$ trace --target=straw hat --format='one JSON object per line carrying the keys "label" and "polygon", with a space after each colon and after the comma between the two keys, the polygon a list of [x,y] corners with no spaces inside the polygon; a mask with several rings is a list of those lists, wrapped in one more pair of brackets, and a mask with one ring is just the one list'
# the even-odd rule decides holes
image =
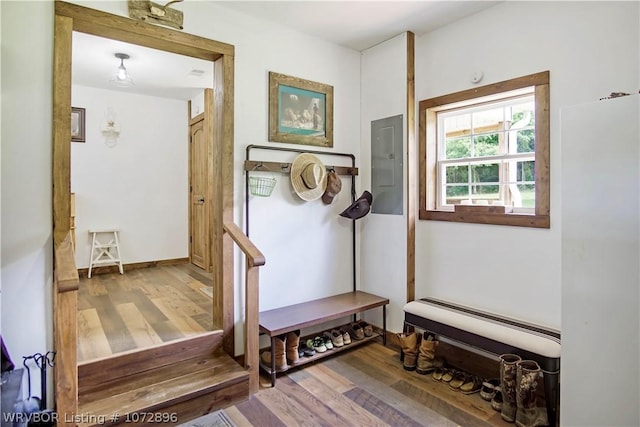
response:
{"label": "straw hat", "polygon": [[294,190],[299,197],[306,201],[312,201],[321,197],[325,190],[326,186],[326,169],[320,160],[314,155],[307,153],[302,153],[297,156],[291,164],[290,175],[292,185]]}

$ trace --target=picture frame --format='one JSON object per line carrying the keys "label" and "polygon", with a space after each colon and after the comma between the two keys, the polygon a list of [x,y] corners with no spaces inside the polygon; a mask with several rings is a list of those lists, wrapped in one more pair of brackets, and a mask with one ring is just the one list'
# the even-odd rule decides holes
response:
{"label": "picture frame", "polygon": [[273,72],[269,72],[269,141],[329,147],[333,147],[333,86]]}
{"label": "picture frame", "polygon": [[85,108],[71,107],[71,142],[85,142]]}

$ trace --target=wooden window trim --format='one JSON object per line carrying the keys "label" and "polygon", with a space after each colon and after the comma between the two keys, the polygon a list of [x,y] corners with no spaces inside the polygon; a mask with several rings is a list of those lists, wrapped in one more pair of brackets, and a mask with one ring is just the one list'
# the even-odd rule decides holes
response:
{"label": "wooden window trim", "polygon": [[[503,225],[540,228],[550,228],[550,132],[549,91],[549,70],[534,74],[421,101],[419,105],[419,219],[456,222]],[[536,204],[534,214],[490,213],[481,208],[476,212],[449,212],[436,210],[436,117],[437,107],[501,93],[531,86],[535,86],[535,115],[536,119],[535,132],[536,144],[535,153],[536,159],[535,180]]]}

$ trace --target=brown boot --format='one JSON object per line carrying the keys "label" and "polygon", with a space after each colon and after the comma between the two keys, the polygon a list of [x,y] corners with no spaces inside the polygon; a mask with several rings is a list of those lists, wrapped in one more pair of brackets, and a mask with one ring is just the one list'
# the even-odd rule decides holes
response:
{"label": "brown boot", "polygon": [[416,369],[416,364],[418,348],[417,335],[415,332],[408,334],[396,334],[399,340],[402,348],[402,352],[404,356],[403,361],[403,366],[405,370],[411,371]]}
{"label": "brown boot", "polygon": [[[274,345],[275,366],[276,372],[282,372],[287,370],[288,366],[286,362],[285,349],[285,345],[286,335],[279,335],[273,339]],[[271,351],[266,351],[261,354],[261,363],[270,370],[272,365],[271,364]]]}
{"label": "brown boot", "polygon": [[416,372],[419,374],[425,375],[431,372],[437,368],[440,368],[444,366],[443,360],[435,357],[436,351],[439,341],[434,340],[433,335],[424,332],[423,338],[419,347],[419,351],[417,361],[417,367]]}
{"label": "brown boot", "polygon": [[286,339],[286,360],[292,365],[296,365],[299,361],[299,354],[300,330],[296,330],[287,334]]}
{"label": "brown boot", "polygon": [[515,422],[515,417],[517,409],[516,402],[517,362],[521,361],[520,356],[513,354],[504,354],[500,356],[500,376],[503,401],[501,412],[502,419],[511,423]]}
{"label": "brown boot", "polygon": [[546,406],[538,406],[538,383],[541,372],[540,366],[535,361],[529,360],[522,360],[516,364],[517,370],[516,399],[517,409],[515,419],[517,427],[536,427],[549,425],[547,415]]}

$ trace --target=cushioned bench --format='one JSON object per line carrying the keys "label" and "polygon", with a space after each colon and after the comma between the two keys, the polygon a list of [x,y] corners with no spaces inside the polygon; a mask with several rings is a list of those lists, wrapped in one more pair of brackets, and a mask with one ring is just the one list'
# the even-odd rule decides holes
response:
{"label": "cushioned bench", "polygon": [[509,353],[517,354],[524,359],[533,360],[539,364],[544,374],[545,394],[550,425],[556,425],[557,419],[558,393],[561,346],[559,331],[549,329],[466,307],[431,298],[424,298],[407,303],[404,307],[405,317],[405,333],[414,327],[436,334],[497,355]]}

